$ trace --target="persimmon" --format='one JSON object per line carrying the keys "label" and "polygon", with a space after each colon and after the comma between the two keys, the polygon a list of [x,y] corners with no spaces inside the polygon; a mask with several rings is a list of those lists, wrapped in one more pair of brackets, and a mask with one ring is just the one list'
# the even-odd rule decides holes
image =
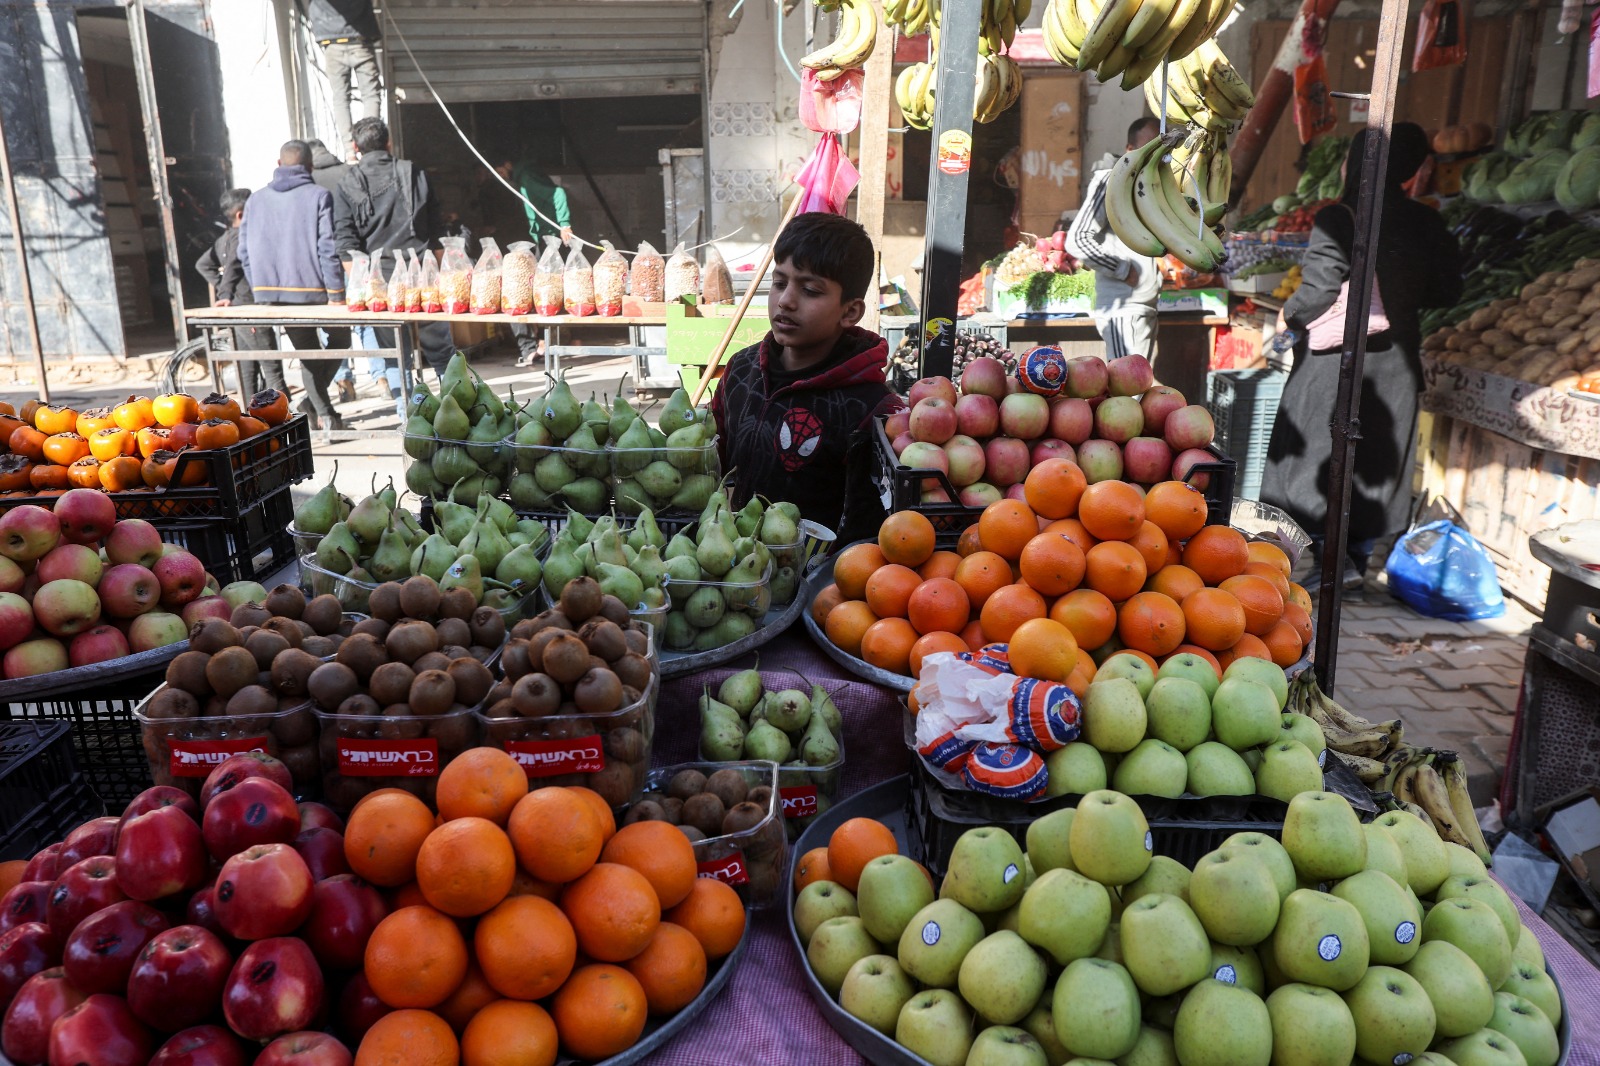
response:
{"label": "persimmon", "polygon": [[196,422],[182,422],[168,428],[168,439],[167,448],[175,452],[194,445],[196,435],[199,427]]}
{"label": "persimmon", "polygon": [[122,456],[133,456],[137,449],[137,434],[116,426],[112,426],[98,431],[88,438],[89,453],[103,462]]}
{"label": "persimmon", "polygon": [[264,432],[269,428],[267,423],[256,417],[247,414],[241,415],[237,422],[241,439],[249,438]]}
{"label": "persimmon", "polygon": [[254,394],[249,400],[248,409],[249,414],[271,426],[279,425],[288,420],[290,416],[288,398],[281,390],[267,389]]}
{"label": "persimmon", "polygon": [[140,460],[130,456],[120,456],[101,463],[98,473],[102,488],[110,492],[123,491],[134,488],[144,487]]}
{"label": "persimmon", "polygon": [[157,396],[153,402],[153,412],[156,422],[165,427],[170,427],[181,422],[193,422],[199,420],[199,403],[194,397],[186,393],[174,393]]}
{"label": "persimmon", "polygon": [[153,401],[150,397],[130,395],[127,400],[113,408],[112,415],[113,421],[122,428],[134,431],[156,424],[153,409]]}
{"label": "persimmon", "polygon": [[9,451],[34,461],[41,461],[44,457],[43,447],[48,435],[29,425],[23,425],[14,430],[8,440]]}
{"label": "persimmon", "polygon": [[88,409],[78,413],[75,425],[75,431],[86,438],[91,438],[93,434],[106,427],[115,425],[111,415],[111,410],[109,406]]}
{"label": "persimmon", "polygon": [[42,446],[44,457],[51,462],[60,465],[68,465],[91,453],[88,441],[74,431],[63,431],[48,436]]}
{"label": "persimmon", "polygon": [[171,448],[171,430],[161,426],[152,426],[138,431],[136,435],[136,451],[139,456],[147,458],[159,450]]}
{"label": "persimmon", "polygon": [[202,422],[220,419],[236,422],[242,413],[237,401],[223,393],[212,393],[199,402],[199,417]]}
{"label": "persimmon", "polygon": [[35,399],[30,399],[24,403],[21,409],[15,413],[25,423],[32,426],[34,422],[34,416],[40,406],[42,406],[42,401]]}
{"label": "persimmon", "polygon": [[6,401],[0,401],[0,415],[11,416],[15,417],[16,411],[14,405]]}
{"label": "persimmon", "polygon": [[[203,461],[185,460],[180,463],[181,453],[161,449],[149,458],[161,465],[168,485],[193,486],[203,484],[206,479],[206,465]],[[179,469],[182,465],[181,474]]]}
{"label": "persimmon", "polygon": [[85,456],[72,464],[68,469],[68,479],[74,487],[99,489],[103,487],[100,480],[99,473],[100,461],[91,456]]}
{"label": "persimmon", "polygon": [[72,487],[68,476],[68,467],[52,464],[40,464],[32,466],[29,474],[30,484],[35,490],[58,489],[64,489]]}
{"label": "persimmon", "polygon": [[34,425],[46,436],[75,431],[78,416],[78,412],[71,407],[48,405],[39,406],[34,415]]}
{"label": "persimmon", "polygon": [[31,472],[34,465],[26,456],[14,454],[0,457],[0,492],[31,489]]}
{"label": "persimmon", "polygon": [[163,455],[176,455],[161,449],[144,458],[141,467],[141,476],[144,484],[151,488],[162,488],[168,486],[170,474],[169,464],[159,457]]}
{"label": "persimmon", "polygon": [[236,422],[223,418],[211,418],[200,423],[196,431],[194,446],[202,450],[208,450],[225,448],[237,443],[240,438],[240,430]]}
{"label": "persimmon", "polygon": [[8,441],[15,430],[27,424],[14,415],[6,414],[0,414],[0,441]]}

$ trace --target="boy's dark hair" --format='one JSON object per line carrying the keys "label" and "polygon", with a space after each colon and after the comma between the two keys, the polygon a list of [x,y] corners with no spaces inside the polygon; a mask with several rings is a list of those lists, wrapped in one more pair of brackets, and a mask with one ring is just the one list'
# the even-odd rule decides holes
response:
{"label": "boy's dark hair", "polygon": [[243,188],[229,190],[221,196],[220,206],[223,217],[230,220],[235,213],[244,207],[251,194],[251,190]]}
{"label": "boy's dark hair", "polygon": [[795,216],[778,236],[774,251],[774,262],[788,262],[841,285],[844,300],[863,298],[874,279],[876,259],[871,239],[859,224],[845,217],[825,212],[809,212]]}
{"label": "boy's dark hair", "polygon": [[1159,135],[1160,123],[1158,119],[1150,116],[1144,116],[1132,122],[1128,128],[1126,143],[1130,145],[1134,143],[1140,131],[1146,128],[1151,128],[1155,134]]}
{"label": "boy's dark hair", "polygon": [[358,151],[363,154],[387,148],[390,138],[389,129],[383,119],[373,116],[368,116],[356,121],[352,129],[352,138]]}

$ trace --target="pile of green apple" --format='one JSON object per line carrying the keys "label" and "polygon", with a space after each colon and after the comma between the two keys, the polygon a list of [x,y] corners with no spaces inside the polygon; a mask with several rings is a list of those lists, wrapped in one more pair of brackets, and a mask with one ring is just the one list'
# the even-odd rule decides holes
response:
{"label": "pile of green apple", "polygon": [[1001,828],[973,828],[958,840],[938,892],[922,867],[903,855],[883,855],[865,865],[855,894],[831,880],[807,884],[795,901],[794,923],[814,975],[847,1012],[936,1066],[1045,1066],[1111,1063],[1168,1066],[1346,1066],[1352,1062],[1470,1066],[1553,1066],[1559,1056],[1560,997],[1535,936],[1521,924],[1516,907],[1470,850],[1440,840],[1433,828],[1407,811],[1393,811],[1364,826],[1342,796],[1303,792],[1289,804],[1281,842],[1259,832],[1234,835],[1190,869],[1153,854],[1150,831],[1138,804],[1121,793],[1100,790],[1031,824],[1023,847]]}
{"label": "pile of green apple", "polygon": [[1287,802],[1300,793],[1323,789],[1324,734],[1313,718],[1286,710],[1289,692],[1284,670],[1267,660],[1246,657],[1234,661],[1219,677],[1209,661],[1187,653],[1168,658],[1157,671],[1134,655],[1113,655],[1100,666],[1082,701],[1081,739],[1045,756],[1049,779],[1046,796],[1081,795],[1109,787],[1126,794],[1164,797],[1264,795]]}

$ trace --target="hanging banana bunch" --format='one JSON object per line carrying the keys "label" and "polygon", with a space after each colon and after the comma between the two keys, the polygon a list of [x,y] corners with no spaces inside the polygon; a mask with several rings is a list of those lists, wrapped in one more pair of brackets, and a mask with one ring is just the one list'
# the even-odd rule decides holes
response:
{"label": "hanging banana bunch", "polygon": [[925,131],[931,129],[933,118],[936,62],[919,62],[906,66],[896,78],[894,89],[895,100],[908,126]]}
{"label": "hanging banana bunch", "polygon": [[819,80],[828,81],[838,77],[846,71],[863,67],[873,51],[879,27],[877,12],[871,0],[838,0],[832,5],[818,4],[824,10],[838,10],[840,14],[838,31],[832,42],[802,58],[799,64],[814,71]]}
{"label": "hanging banana bunch", "polygon": [[[985,0],[980,17],[980,39],[986,43],[989,51],[998,53],[1011,45],[1018,27],[1027,19],[1032,7],[1032,0]],[[887,25],[899,27],[905,36],[916,36],[939,24],[941,6],[938,0],[886,0],[884,16]]]}
{"label": "hanging banana bunch", "polygon": [[[1009,56],[981,53],[975,73],[974,122],[991,123],[1020,99],[1023,81],[1021,69]],[[902,70],[896,79],[894,87],[895,100],[907,124],[919,130],[930,129],[933,121],[938,65],[937,52],[932,52],[928,62],[911,64]]]}
{"label": "hanging banana bunch", "polygon": [[1216,227],[1226,209],[1227,185],[1232,176],[1224,141],[1208,132],[1197,135],[1177,128],[1124,155],[1114,166],[1105,186],[1107,220],[1118,237],[1138,254],[1156,257],[1170,254],[1199,273],[1215,271],[1227,256]]}
{"label": "hanging banana bunch", "polygon": [[1231,0],[1080,0],[1049,0],[1043,25],[1046,48],[1061,65],[1092,72],[1104,83],[1120,75],[1124,91],[1147,82],[1163,62],[1176,63],[1213,38],[1234,5]]}

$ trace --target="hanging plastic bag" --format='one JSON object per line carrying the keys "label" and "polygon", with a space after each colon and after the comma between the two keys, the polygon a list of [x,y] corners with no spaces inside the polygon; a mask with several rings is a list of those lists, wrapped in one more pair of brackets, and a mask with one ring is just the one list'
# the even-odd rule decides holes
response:
{"label": "hanging plastic bag", "polygon": [[593,269],[575,241],[566,261],[564,271],[564,309],[568,315],[589,316],[595,313],[595,297]]}
{"label": "hanging plastic bag", "polygon": [[693,256],[686,252],[684,243],[680,242],[665,266],[665,299],[669,302],[675,302],[686,296],[699,297],[700,277],[699,265]]}
{"label": "hanging plastic bag", "polygon": [[379,249],[370,256],[367,290],[367,310],[375,312],[385,312],[389,310],[388,283],[382,270],[383,250]]}
{"label": "hanging plastic bag", "polygon": [[346,311],[356,312],[368,310],[367,301],[367,279],[369,271],[369,256],[363,252],[352,252],[350,256],[350,266],[346,281]]}
{"label": "hanging plastic bag", "polygon": [[428,313],[441,313],[444,307],[440,291],[440,275],[438,262],[431,251],[425,251],[420,258],[421,262],[421,278],[420,285],[421,309]]}
{"label": "hanging plastic bag", "polygon": [[715,245],[708,247],[704,268],[701,273],[700,292],[700,303],[705,304],[719,304],[732,303],[734,299],[733,286],[730,271]]}
{"label": "hanging plastic bag", "polygon": [[535,314],[542,316],[554,316],[564,313],[563,264],[560,253],[561,241],[555,236],[545,236],[546,248],[538,262],[534,276],[533,295]]}
{"label": "hanging plastic bag", "polygon": [[1464,63],[1467,54],[1466,45],[1465,13],[1461,0],[1426,0],[1419,16],[1416,44],[1412,66],[1413,72]]}
{"label": "hanging plastic bag", "polygon": [[396,248],[394,265],[389,280],[387,291],[387,299],[390,310],[398,312],[405,311],[409,302],[409,266],[404,257],[404,252]]}
{"label": "hanging plastic bag", "polygon": [[1331,132],[1337,123],[1329,91],[1328,74],[1325,60],[1320,48],[1316,55],[1297,66],[1294,72],[1295,120],[1300,142],[1304,145],[1317,137]]}
{"label": "hanging plastic bag", "polygon": [[533,252],[534,245],[530,240],[510,244],[501,264],[501,308],[505,314],[526,315],[532,312],[534,305],[534,278],[537,267],[537,262]]}
{"label": "hanging plastic bag", "polygon": [[[1390,592],[1424,616],[1454,621],[1471,621],[1504,615],[1504,601],[1494,564],[1480,542],[1465,528],[1460,515],[1441,500],[1423,507],[1411,529],[1397,540],[1385,564]],[[1433,513],[1445,515],[1428,520]]]}
{"label": "hanging plastic bag", "polygon": [[629,266],[625,258],[607,241],[603,240],[599,242],[604,250],[594,264],[593,276],[595,311],[599,316],[614,317],[620,315],[629,277]]}
{"label": "hanging plastic bag", "polygon": [[1600,8],[1597,8],[1590,16],[1586,96],[1590,98],[1600,97]]}
{"label": "hanging plastic bag", "polygon": [[423,270],[417,251],[413,249],[408,251],[407,274],[408,272],[406,311],[412,313],[424,311]]}
{"label": "hanging plastic bag", "polygon": [[648,242],[641,242],[638,248],[629,273],[629,294],[641,302],[660,302],[664,301],[664,275],[665,261],[659,252]]}
{"label": "hanging plastic bag", "polygon": [[472,281],[472,265],[465,252],[466,237],[450,237],[440,239],[444,251],[438,273],[439,291],[443,312],[451,314],[465,314],[471,311]]}
{"label": "hanging plastic bag", "polygon": [[501,273],[503,256],[493,238],[483,238],[480,242],[482,252],[473,269],[471,292],[471,310],[473,314],[485,315],[499,313],[501,304]]}
{"label": "hanging plastic bag", "polygon": [[861,120],[863,101],[862,94],[865,72],[859,69],[850,69],[830,80],[819,80],[815,71],[808,68],[803,71],[799,102],[799,117],[807,128],[817,133],[848,134],[858,128]]}

